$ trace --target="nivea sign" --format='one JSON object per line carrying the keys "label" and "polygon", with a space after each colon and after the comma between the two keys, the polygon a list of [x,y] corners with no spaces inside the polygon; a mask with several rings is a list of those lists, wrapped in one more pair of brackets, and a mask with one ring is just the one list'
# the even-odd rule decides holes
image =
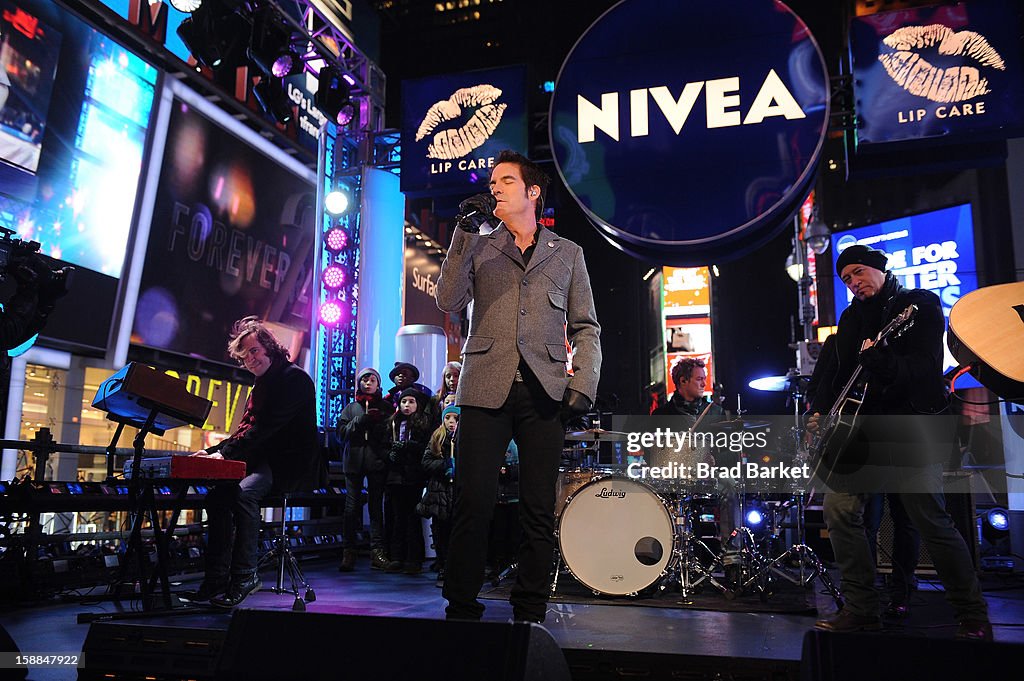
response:
{"label": "nivea sign", "polygon": [[727,3],[695,3],[672,0],[623,0],[600,17],[577,42],[561,68],[552,100],[549,133],[556,166],[566,186],[603,235],[619,248],[641,258],[676,265],[696,265],[733,259],[761,245],[786,225],[812,185],[828,122],[828,76],[821,52],[804,23],[785,4],[771,0],[731,0]]}

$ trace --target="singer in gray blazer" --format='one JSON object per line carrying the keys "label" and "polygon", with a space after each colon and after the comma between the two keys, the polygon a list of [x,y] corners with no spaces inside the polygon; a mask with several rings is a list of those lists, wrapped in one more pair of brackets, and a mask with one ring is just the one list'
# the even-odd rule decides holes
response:
{"label": "singer in gray blazer", "polygon": [[[588,411],[596,395],[602,357],[591,287],[581,247],[537,224],[548,179],[536,165],[516,152],[502,152],[490,178],[493,215],[502,221],[488,234],[471,233],[470,220],[460,220],[437,283],[436,298],[441,310],[452,312],[469,308],[470,330],[463,351],[463,367],[456,399],[462,411],[458,434],[458,459],[455,466],[456,504],[444,592],[448,618],[479,619],[485,609],[476,598],[483,581],[488,526],[495,504],[498,474],[510,438],[516,440],[520,454],[520,515],[524,537],[518,553],[519,571],[510,599],[516,619],[543,622],[553,559],[555,489],[564,437],[563,416]],[[490,212],[487,195],[463,202],[463,215]],[[571,374],[568,366],[567,340],[572,349]]]}

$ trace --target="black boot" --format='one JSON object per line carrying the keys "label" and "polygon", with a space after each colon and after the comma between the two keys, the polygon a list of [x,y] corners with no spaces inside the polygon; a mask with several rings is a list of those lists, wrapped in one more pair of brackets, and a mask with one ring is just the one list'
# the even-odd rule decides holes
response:
{"label": "black boot", "polygon": [[261,586],[261,582],[257,573],[252,573],[247,575],[233,575],[226,594],[215,598],[211,599],[211,604],[221,607],[234,607],[238,605],[248,596],[252,593],[259,590]]}
{"label": "black boot", "polygon": [[210,601],[214,597],[225,593],[228,589],[229,585],[229,581],[227,577],[220,578],[207,576],[202,582],[197,590],[184,592],[180,595],[182,599],[193,603],[205,602]]}

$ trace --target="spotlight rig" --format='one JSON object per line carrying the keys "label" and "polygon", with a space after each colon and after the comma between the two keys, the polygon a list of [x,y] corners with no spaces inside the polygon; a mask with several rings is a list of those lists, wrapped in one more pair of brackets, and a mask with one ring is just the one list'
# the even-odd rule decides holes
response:
{"label": "spotlight rig", "polygon": [[[199,64],[213,70],[250,65],[260,79],[253,88],[253,95],[262,109],[278,123],[285,124],[294,117],[293,103],[288,99],[282,80],[306,71],[317,76],[318,88],[315,98],[316,105],[327,118],[341,127],[349,125],[355,117],[357,108],[352,96],[358,82],[332,50],[280,8],[274,0],[256,0],[250,3],[239,0],[176,0],[178,8],[191,13],[177,29],[179,36]],[[314,35],[318,36],[324,31],[318,30]],[[329,24],[328,20],[321,16],[322,21]]]}

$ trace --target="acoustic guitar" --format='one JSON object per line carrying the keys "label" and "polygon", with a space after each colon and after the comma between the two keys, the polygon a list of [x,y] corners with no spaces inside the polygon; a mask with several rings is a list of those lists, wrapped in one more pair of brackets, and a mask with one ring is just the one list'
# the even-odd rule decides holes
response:
{"label": "acoustic guitar", "polygon": [[[859,362],[828,413],[820,417],[817,430],[813,436],[808,450],[809,462],[813,469],[812,479],[821,479],[827,483],[831,473],[840,460],[850,441],[859,427],[858,416],[869,387],[868,383],[861,380],[862,367]],[[884,344],[888,340],[899,336],[911,327],[918,309],[916,305],[909,305],[877,334],[873,341],[874,345]]]}
{"label": "acoustic guitar", "polygon": [[947,344],[954,358],[962,365],[970,365],[970,373],[983,385],[1002,398],[1017,401],[1024,400],[1024,281],[984,287],[966,294],[956,302],[950,312]]}

